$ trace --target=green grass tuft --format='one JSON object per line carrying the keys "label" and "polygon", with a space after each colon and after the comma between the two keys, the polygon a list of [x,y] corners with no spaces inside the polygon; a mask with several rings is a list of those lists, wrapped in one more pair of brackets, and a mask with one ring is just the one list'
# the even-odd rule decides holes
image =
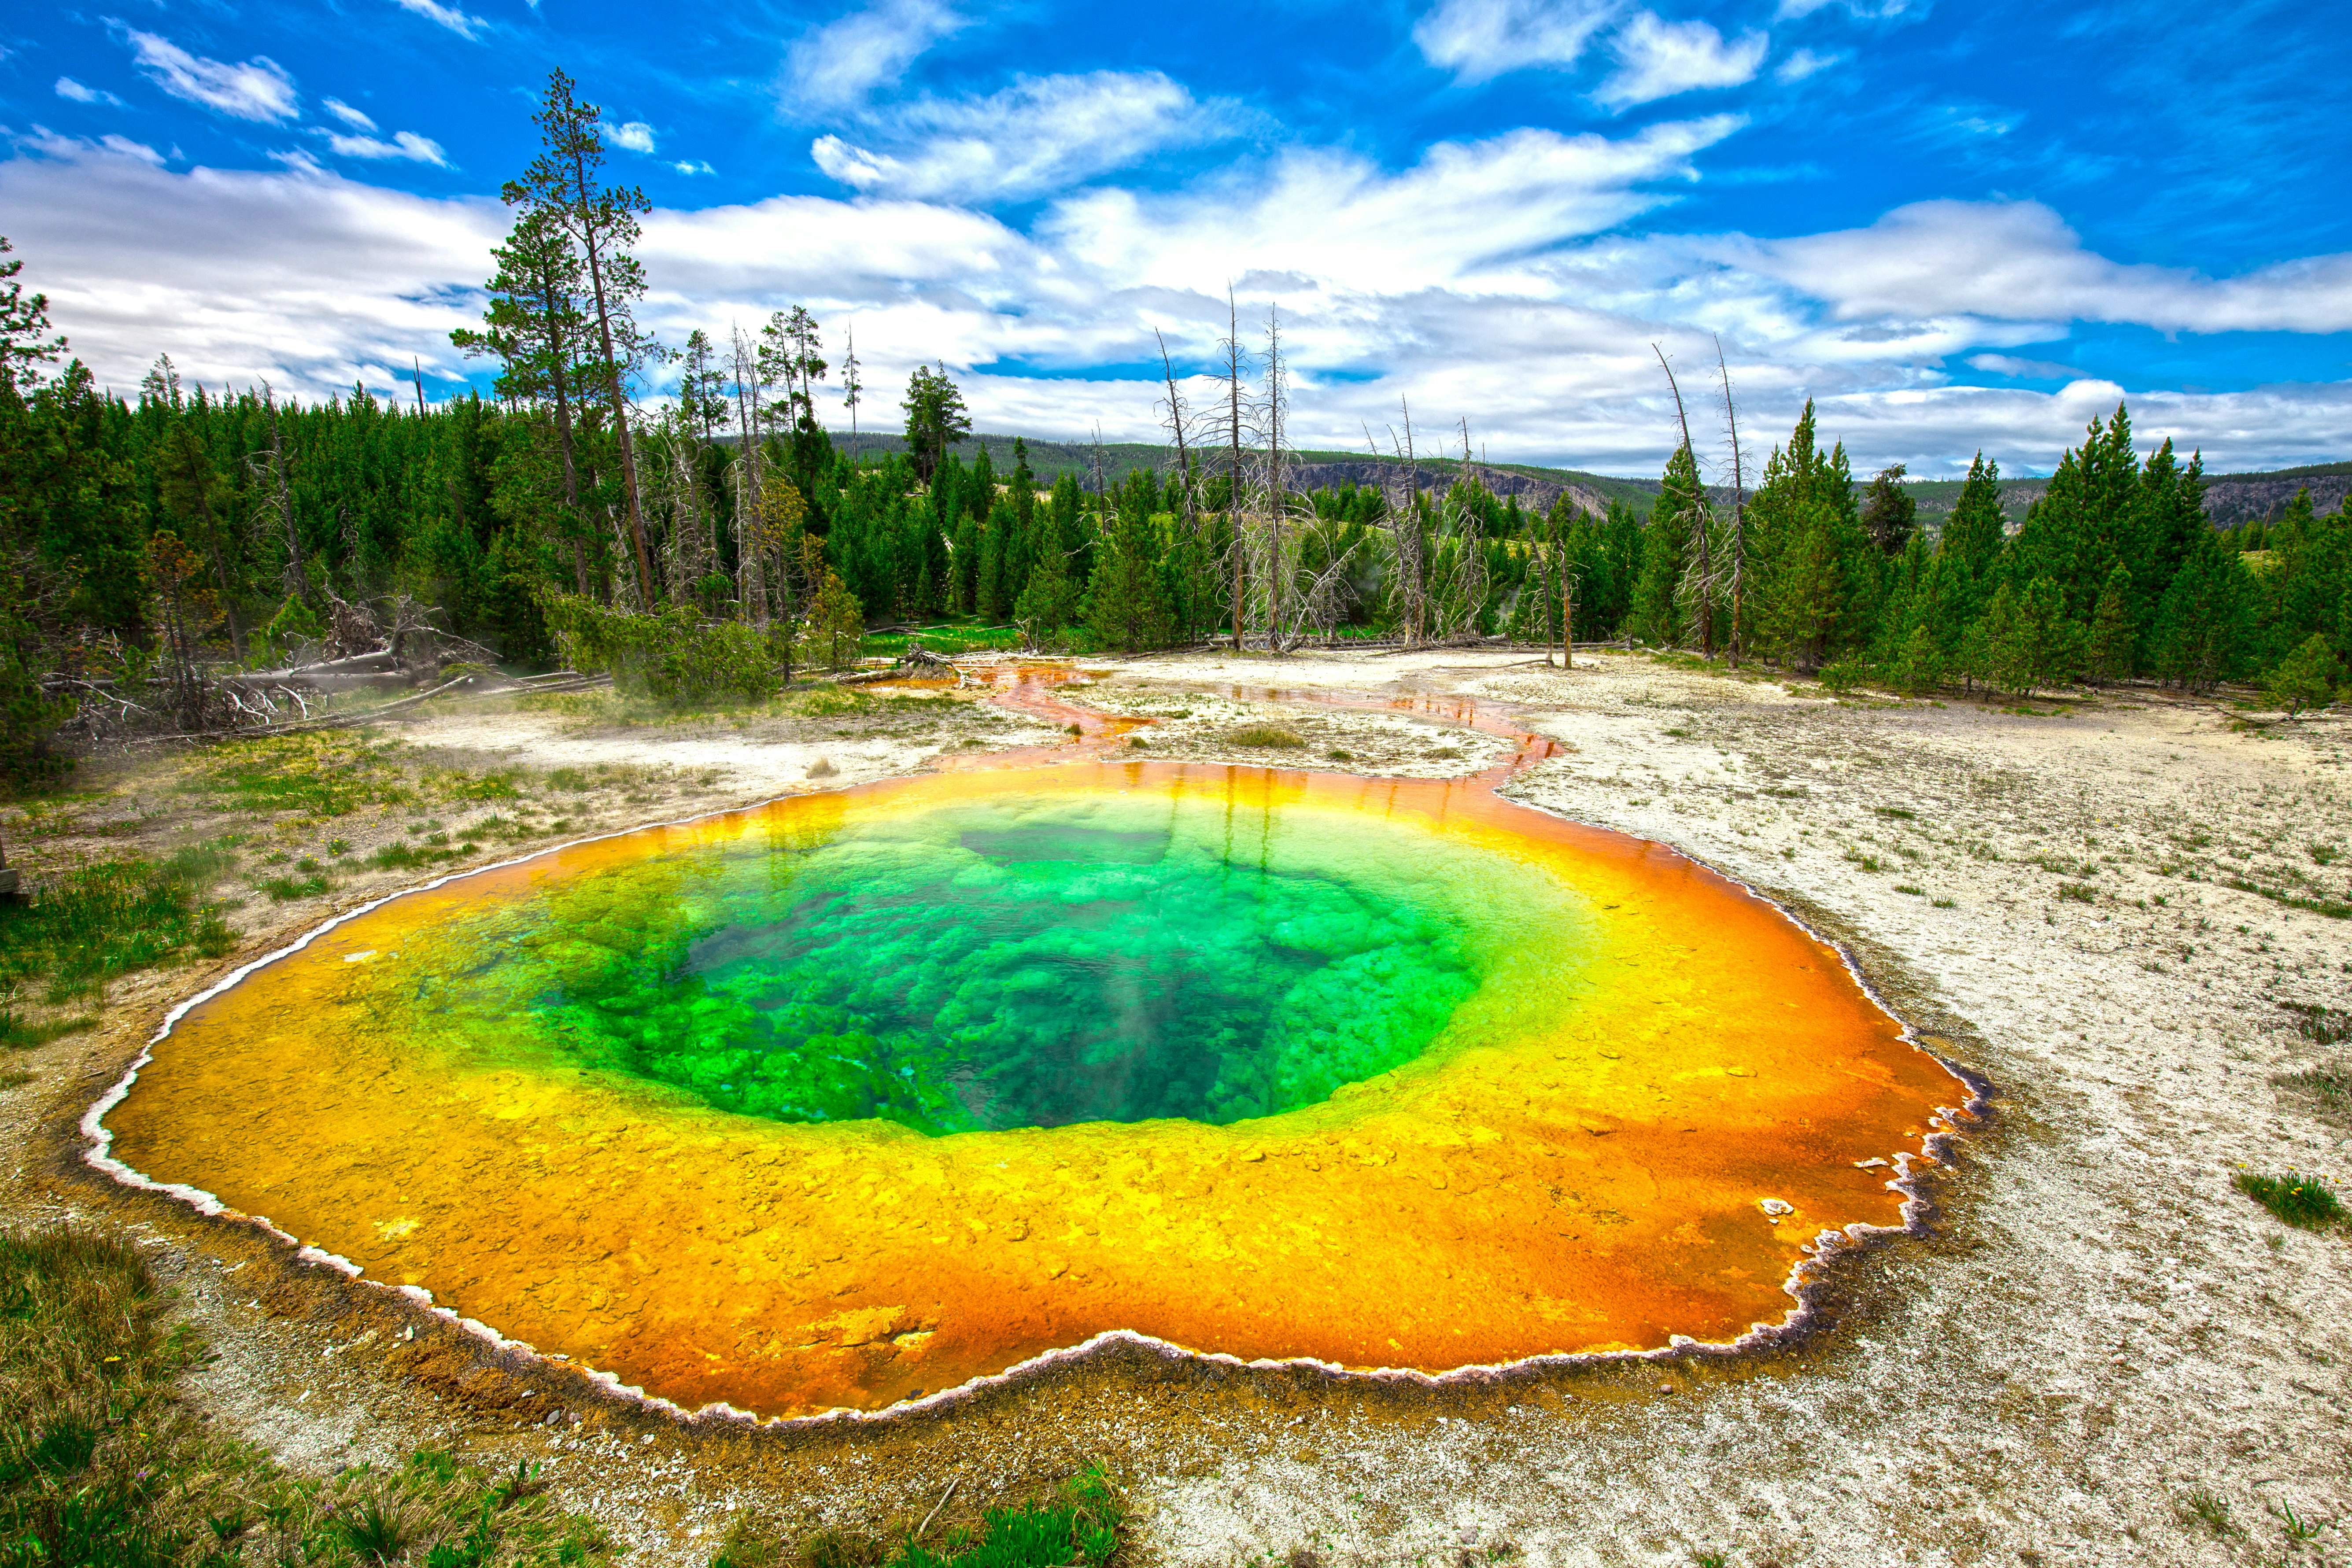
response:
{"label": "green grass tuft", "polygon": [[1123,1555],[1127,1509],[1106,1471],[1096,1464],[1062,1484],[1053,1495],[987,1510],[976,1521],[931,1528],[931,1521],[907,1529],[897,1539],[862,1538],[829,1530],[794,1542],[764,1529],[748,1515],[737,1517],[710,1568],[1107,1568]]}
{"label": "green grass tuft", "polygon": [[9,1568],[236,1568],[240,1565],[410,1563],[430,1568],[585,1568],[609,1560],[609,1545],[590,1523],[534,1497],[502,1502],[486,1478],[437,1450],[424,1450],[390,1473],[360,1467],[321,1482],[284,1473],[259,1448],[215,1436],[179,1395],[178,1376],[205,1352],[184,1328],[166,1329],[161,1296],[132,1246],[86,1230],[0,1233],[0,1563]]}
{"label": "green grass tuft", "polygon": [[1274,725],[1256,724],[1241,727],[1228,732],[1226,738],[1231,743],[1244,747],[1266,749],[1302,749],[1307,742],[1293,731]]}
{"label": "green grass tuft", "polygon": [[0,996],[12,995],[28,981],[42,980],[53,1002],[86,994],[110,978],[168,962],[192,952],[211,958],[232,950],[236,938],[215,909],[200,901],[197,879],[184,868],[130,859],[93,863],[76,868],[19,905],[0,905]]}
{"label": "green grass tuft", "polygon": [[2304,1228],[2317,1228],[2340,1223],[2345,1216],[2341,1200],[2334,1189],[2318,1179],[2291,1172],[2275,1176],[2242,1170],[2232,1178],[2236,1188],[2259,1203],[2284,1223]]}

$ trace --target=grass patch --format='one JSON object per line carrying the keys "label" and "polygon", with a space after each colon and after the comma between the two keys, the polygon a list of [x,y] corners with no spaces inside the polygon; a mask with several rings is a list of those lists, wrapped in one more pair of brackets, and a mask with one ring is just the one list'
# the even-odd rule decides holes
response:
{"label": "grass patch", "polygon": [[2233,889],[2263,897],[2289,907],[2300,909],[2333,919],[2352,919],[2352,903],[2285,893],[2236,879],[2222,879],[2221,884]]}
{"label": "grass patch", "polygon": [[439,865],[460,858],[461,850],[432,846],[412,846],[405,843],[394,843],[382,847],[369,857],[368,863],[380,869],[407,869]]}
{"label": "grass patch", "polygon": [[1918,897],[1927,897],[1925,889],[1917,886],[1909,884],[1897,884],[1894,890],[1899,893]]}
{"label": "grass patch", "polygon": [[278,877],[256,883],[255,889],[264,893],[276,902],[285,902],[321,896],[331,890],[331,884],[324,876],[313,874],[302,877]]}
{"label": "grass patch", "polygon": [[2324,1047],[2352,1039],[2352,1015],[2321,1005],[2281,1001],[2279,1006],[2296,1016],[2296,1032],[2305,1038]]}
{"label": "grass patch", "polygon": [[225,806],[259,813],[299,811],[316,817],[341,816],[362,806],[404,804],[415,797],[405,775],[386,762],[395,743],[370,742],[343,733],[274,737],[222,743],[214,754],[221,760],[194,774],[184,787],[192,792],[211,795]]}
{"label": "grass patch", "polygon": [[1936,898],[1931,900],[1931,907],[1938,909],[1951,909],[1956,907],[1956,901],[1948,898]]}
{"label": "grass patch", "polygon": [[735,1519],[709,1568],[1107,1568],[1123,1556],[1127,1508],[1103,1467],[1095,1464],[1066,1482],[1050,1496],[989,1509],[975,1521],[935,1527],[931,1520],[886,1537],[856,1537],[829,1531],[793,1542],[744,1514]]}
{"label": "grass patch", "polygon": [[236,940],[215,909],[201,901],[199,878],[182,866],[130,859],[86,864],[37,891],[22,905],[0,905],[0,997],[12,996],[29,981],[42,980],[53,1003],[83,994],[114,977],[171,961],[191,952],[211,958],[229,952]]}
{"label": "grass patch", "polygon": [[1847,848],[1843,858],[1866,872],[1876,873],[1884,869],[1883,865],[1877,857],[1862,853],[1853,848]]}
{"label": "grass patch", "polygon": [[12,1010],[0,1009],[0,1047],[17,1049],[33,1049],[62,1037],[95,1027],[100,1020],[94,1014],[29,1023],[18,1018]]}
{"label": "grass patch", "polygon": [[1228,732],[1226,738],[1232,743],[1239,746],[1267,749],[1301,749],[1307,743],[1296,731],[1275,725],[1257,724],[1241,727]]}
{"label": "grass patch", "polygon": [[1883,817],[1908,821],[1916,819],[1916,813],[1911,809],[1894,806],[1881,806],[1874,807],[1874,813]]}
{"label": "grass patch", "polygon": [[2316,1178],[2291,1172],[2275,1176],[2242,1170],[2232,1178],[2235,1188],[2258,1202],[2284,1223],[2304,1228],[2317,1228],[2340,1223],[2345,1215],[2341,1201],[2335,1190]]}
{"label": "grass patch", "polygon": [[2088,885],[2080,883],[2061,883],[2055,892],[2061,901],[2073,901],[2089,904],[2095,901],[2096,891]]}
{"label": "grass patch", "polygon": [[2340,1115],[2352,1111],[2352,1062],[2339,1061],[2295,1073],[2278,1076],[2273,1081],[2280,1087],[2305,1095],[2316,1101],[2326,1110]]}
{"label": "grass patch", "polygon": [[1344,750],[1333,750],[1327,752],[1328,760],[1343,763],[1349,763],[1355,760],[1354,755],[1351,752]]}
{"label": "grass patch", "polygon": [[511,1495],[440,1450],[420,1450],[397,1470],[349,1469],[329,1481],[302,1480],[284,1473],[257,1447],[214,1436],[178,1395],[177,1375],[205,1353],[185,1326],[165,1328],[163,1304],[134,1249],[110,1237],[75,1229],[0,1235],[0,1562],[11,1568],[74,1564],[125,1568],[403,1562],[445,1568],[565,1568],[607,1562],[610,1549],[593,1525],[535,1496]]}

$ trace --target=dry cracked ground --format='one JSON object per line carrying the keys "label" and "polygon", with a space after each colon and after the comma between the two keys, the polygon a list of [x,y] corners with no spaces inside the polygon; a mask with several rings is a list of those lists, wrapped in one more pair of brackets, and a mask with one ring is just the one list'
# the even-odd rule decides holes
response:
{"label": "dry cracked ground", "polygon": [[[1933,1183],[1933,1226],[1843,1262],[1814,1332],[1771,1353],[1547,1373],[1476,1389],[1396,1389],[1127,1354],[1032,1378],[934,1417],[786,1433],[677,1420],[608,1401],[575,1373],[502,1352],[257,1237],[94,1180],[79,1165],[75,1121],[170,1005],[216,971],[184,967],[117,983],[96,1028],[31,1053],[0,1110],[15,1155],[0,1203],[10,1224],[73,1217],[136,1233],[215,1354],[192,1386],[215,1420],[316,1471],[447,1437],[487,1462],[550,1458],[560,1496],[599,1518],[639,1563],[701,1564],[738,1508],[804,1530],[924,1511],[954,1481],[953,1512],[1101,1457],[1129,1483],[1144,1560],[1177,1563],[2227,1564],[2352,1562],[2352,1438],[2345,1370],[2352,1363],[2352,1235],[2286,1228],[2231,1186],[2238,1169],[2339,1173],[2352,1162],[2352,1124],[2294,1080],[2341,1058],[2307,1009],[2352,1007],[2352,881],[2345,721],[2251,724],[2218,705],[2136,688],[2031,708],[1864,698],[1591,650],[1569,674],[1508,654],[1142,659],[1097,665],[1073,700],[1151,720],[1142,753],[1429,776],[1491,765],[1509,746],[1424,710],[1351,711],[1315,694],[1472,699],[1565,748],[1505,788],[1546,809],[1670,844],[1756,887],[1849,944],[1883,995],[1991,1089],[1990,1110]],[[607,699],[435,714],[366,746],[379,796],[331,820],[225,789],[219,754],[108,764],[60,817],[0,821],[20,863],[239,838],[247,954],[419,874],[366,861],[388,844],[473,864],[575,835],[918,768],[940,754],[1047,742],[1055,731],[959,692],[636,724]],[[259,887],[309,857],[325,888],[273,900]],[[1252,729],[1286,730],[1295,746],[1240,746]]]}

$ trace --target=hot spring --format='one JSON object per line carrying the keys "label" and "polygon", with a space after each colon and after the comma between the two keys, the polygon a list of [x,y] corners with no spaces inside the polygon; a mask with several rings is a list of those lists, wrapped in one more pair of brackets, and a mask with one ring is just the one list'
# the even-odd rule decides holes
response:
{"label": "hot spring", "polygon": [[403,894],[331,925],[185,1012],[107,1118],[112,1156],[152,1180],[196,1189],[469,1318],[688,1406],[718,1401],[774,1415],[882,1406],[1123,1329],[1204,1352],[1436,1371],[1542,1354],[1728,1340],[1788,1314],[1790,1270],[1822,1230],[1900,1223],[1885,1162],[1916,1149],[1959,1086],[1864,994],[1838,956],[1759,899],[1664,848],[1512,805],[1478,783],[1378,781],[1244,768],[1129,763],[917,777],[593,841]]}

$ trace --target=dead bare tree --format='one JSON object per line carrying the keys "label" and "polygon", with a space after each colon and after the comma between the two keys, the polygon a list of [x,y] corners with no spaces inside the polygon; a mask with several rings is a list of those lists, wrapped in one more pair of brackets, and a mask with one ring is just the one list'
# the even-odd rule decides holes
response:
{"label": "dead bare tree", "polygon": [[760,516],[763,494],[763,457],[759,436],[763,420],[759,400],[762,384],[756,350],[739,324],[731,329],[739,439],[738,458],[733,469],[736,496],[734,515],[739,614],[744,620],[764,627],[768,619],[761,574],[747,520]]}
{"label": "dead bare tree", "polygon": [[1693,512],[1687,521],[1694,550],[1678,589],[1681,595],[1695,605],[1703,657],[1711,660],[1714,651],[1714,611],[1718,591],[1714,556],[1712,517],[1690,432],[1686,412],[1674,372],[1655,342],[1652,346],[1668,380],[1676,406],[1684,452],[1690,456],[1694,472]]}
{"label": "dead bare tree", "polygon": [[269,447],[248,456],[248,468],[266,487],[257,521],[273,524],[282,533],[289,558],[284,579],[289,593],[307,601],[310,589],[295,516],[281,433],[271,384],[264,380],[264,405],[269,431]]}
{"label": "dead bare tree", "polygon": [[1716,337],[1728,441],[1732,458],[1735,494],[1729,541],[1731,615],[1728,648],[1730,668],[1738,668],[1745,636],[1744,582],[1745,539],[1744,534],[1745,488],[1743,458],[1738,432],[1735,403],[1718,333]]}

